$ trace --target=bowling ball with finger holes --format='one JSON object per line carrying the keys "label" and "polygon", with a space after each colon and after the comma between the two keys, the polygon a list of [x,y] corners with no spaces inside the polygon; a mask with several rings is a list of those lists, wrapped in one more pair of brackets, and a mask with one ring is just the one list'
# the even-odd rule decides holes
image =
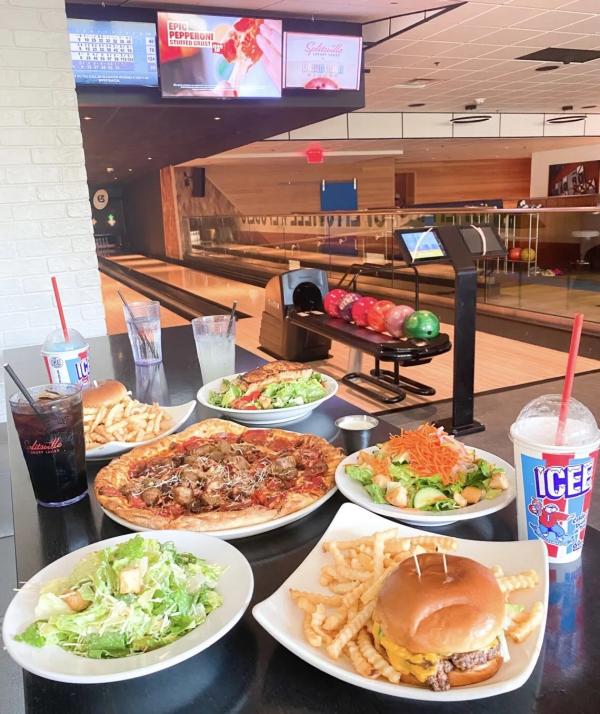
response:
{"label": "bowling ball with finger holes", "polygon": [[403,326],[406,319],[414,312],[414,308],[407,305],[396,305],[387,314],[385,318],[386,331],[389,332],[391,336],[399,338],[403,333]]}
{"label": "bowling ball with finger holes", "polygon": [[339,316],[348,323],[352,320],[352,305],[356,302],[361,299],[361,295],[357,293],[348,293],[343,297],[338,306]]}
{"label": "bowling ball with finger holes", "polygon": [[344,296],[348,294],[344,289],[337,288],[332,290],[326,294],[323,303],[325,312],[332,317],[340,317],[339,310],[339,305]]}
{"label": "bowling ball with finger holes", "polygon": [[367,317],[368,325],[374,330],[378,332],[382,332],[386,329],[385,320],[387,313],[394,307],[394,303],[388,300],[379,300],[368,310]]}
{"label": "bowling ball with finger holes", "polygon": [[351,312],[352,320],[357,326],[366,327],[368,324],[367,316],[370,309],[377,301],[377,299],[369,296],[362,297],[351,305]]}
{"label": "bowling ball with finger holes", "polygon": [[414,312],[406,318],[403,329],[405,335],[412,338],[425,339],[432,339],[438,336],[440,332],[440,322],[438,316],[432,312],[427,310],[419,310]]}

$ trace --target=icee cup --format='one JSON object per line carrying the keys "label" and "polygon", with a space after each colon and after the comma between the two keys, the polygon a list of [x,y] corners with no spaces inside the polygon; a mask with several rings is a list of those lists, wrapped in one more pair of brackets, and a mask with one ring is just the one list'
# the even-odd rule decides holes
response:
{"label": "icee cup", "polygon": [[574,561],[581,556],[600,444],[600,433],[594,417],[588,408],[574,398],[570,400],[563,446],[555,444],[561,401],[561,395],[546,395],[533,400],[523,408],[510,430],[510,437],[513,443],[516,474],[518,532],[520,540],[542,539],[547,547],[550,563],[562,563]]}

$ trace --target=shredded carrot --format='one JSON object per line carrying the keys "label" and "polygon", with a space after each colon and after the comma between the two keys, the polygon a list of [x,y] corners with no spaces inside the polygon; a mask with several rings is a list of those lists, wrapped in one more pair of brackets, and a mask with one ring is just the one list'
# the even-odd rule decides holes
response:
{"label": "shredded carrot", "polygon": [[389,474],[389,469],[391,464],[391,460],[389,456],[383,455],[379,457],[365,451],[361,451],[358,458],[359,464],[371,467],[375,475],[376,474],[381,473],[387,475]]}
{"label": "shredded carrot", "polygon": [[393,455],[399,455],[403,453],[408,453],[410,467],[421,477],[427,477],[439,474],[443,484],[446,485],[457,482],[459,476],[455,468],[459,459],[458,453],[451,447],[441,443],[437,430],[434,426],[425,423],[413,430],[401,430],[400,435],[393,435],[383,448]]}

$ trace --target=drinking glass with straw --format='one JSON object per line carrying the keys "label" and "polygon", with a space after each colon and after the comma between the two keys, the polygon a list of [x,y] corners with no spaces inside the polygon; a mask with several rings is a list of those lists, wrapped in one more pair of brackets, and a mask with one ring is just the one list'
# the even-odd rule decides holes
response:
{"label": "drinking glass with straw", "polygon": [[583,325],[583,314],[576,314],[574,320],[562,393],[541,396],[531,401],[522,409],[510,431],[514,447],[516,478],[518,533],[521,540],[541,540],[546,546],[550,562],[559,563],[568,562],[579,559],[583,545],[594,475],[600,446],[600,434],[595,419],[590,410],[572,396],[577,358]]}
{"label": "drinking glass with straw", "polygon": [[192,319],[192,326],[202,377],[203,385],[218,379],[230,376],[235,373],[235,337],[236,327],[235,310],[238,303],[234,302],[230,313],[225,315],[204,316]]}
{"label": "drinking glass with straw", "polygon": [[133,354],[135,365],[147,365],[160,363],[162,359],[161,329],[160,318],[160,303],[156,301],[127,301],[119,290],[118,295],[123,303],[124,315]]}

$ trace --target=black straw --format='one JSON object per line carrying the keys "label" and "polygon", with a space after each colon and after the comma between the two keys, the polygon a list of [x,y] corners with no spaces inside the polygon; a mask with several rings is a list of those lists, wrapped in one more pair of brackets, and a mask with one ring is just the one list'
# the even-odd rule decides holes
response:
{"label": "black straw", "polygon": [[150,342],[146,336],[141,333],[128,303],[119,289],[117,292],[125,307],[131,319],[131,321],[138,336],[141,341],[145,346],[154,359],[157,356],[153,346]]}
{"label": "black straw", "polygon": [[3,366],[6,371],[10,376],[35,413],[39,416],[42,416],[42,414],[37,407],[35,403],[34,398],[14,371],[12,367],[6,362]]}
{"label": "black straw", "polygon": [[232,307],[228,324],[226,336],[230,337],[231,334],[235,316],[237,304],[237,301],[234,301]]}

